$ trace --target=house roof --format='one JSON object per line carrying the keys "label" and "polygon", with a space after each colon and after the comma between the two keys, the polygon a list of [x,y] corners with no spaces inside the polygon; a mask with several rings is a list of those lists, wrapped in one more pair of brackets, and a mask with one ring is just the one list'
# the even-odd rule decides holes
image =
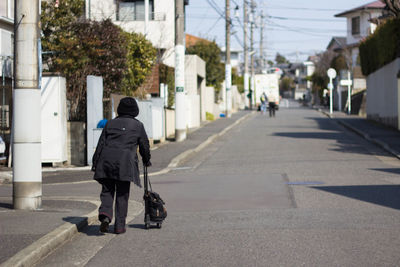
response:
{"label": "house roof", "polygon": [[205,39],[192,35],[186,33],[185,37],[185,41],[186,47],[189,47],[194,45],[199,42],[212,43],[212,42],[206,39]]}
{"label": "house roof", "polygon": [[348,14],[363,10],[374,10],[378,9],[378,10],[382,9],[386,6],[383,2],[379,1],[374,1],[367,4],[351,9],[335,15],[335,17],[343,17],[347,15]]}
{"label": "house roof", "polygon": [[[333,46],[333,50],[337,49],[338,48],[344,48],[346,45],[346,37],[332,37],[332,38],[327,47],[327,50],[331,49]],[[338,46],[335,49],[334,45]]]}

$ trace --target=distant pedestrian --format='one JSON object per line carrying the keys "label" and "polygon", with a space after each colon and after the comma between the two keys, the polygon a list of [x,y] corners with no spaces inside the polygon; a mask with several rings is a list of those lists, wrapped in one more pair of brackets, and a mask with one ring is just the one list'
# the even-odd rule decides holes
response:
{"label": "distant pedestrian", "polygon": [[268,98],[267,97],[264,91],[263,93],[260,97],[261,105],[261,110],[263,114],[265,114],[267,109]]}
{"label": "distant pedestrian", "polygon": [[329,91],[328,89],[324,89],[323,92],[323,102],[325,107],[329,106],[329,101],[330,103],[329,99],[330,101]]}
{"label": "distant pedestrian", "polygon": [[269,112],[269,116],[271,117],[275,117],[276,102],[274,101],[276,101],[274,96],[270,96],[269,98],[268,96],[268,102]]}
{"label": "distant pedestrian", "polygon": [[130,189],[130,181],[141,187],[138,163],[137,148],[139,145],[139,151],[144,165],[151,166],[150,158],[151,158],[148,138],[142,123],[135,118],[139,113],[139,109],[136,100],[130,97],[126,97],[121,100],[117,109],[118,117],[109,121],[103,130],[93,157],[93,164],[92,171],[95,172],[94,177],[102,186],[100,197],[101,203],[98,217],[101,223],[100,232],[108,232],[108,228],[113,218],[113,207],[114,197],[116,194],[114,233],[119,234],[126,232],[125,226],[127,214]]}

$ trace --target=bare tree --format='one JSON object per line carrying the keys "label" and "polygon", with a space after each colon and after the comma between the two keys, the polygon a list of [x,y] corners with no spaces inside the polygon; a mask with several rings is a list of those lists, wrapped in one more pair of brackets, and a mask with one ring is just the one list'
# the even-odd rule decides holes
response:
{"label": "bare tree", "polygon": [[398,18],[400,17],[400,0],[380,0],[387,5],[386,6],[386,7],[392,15]]}

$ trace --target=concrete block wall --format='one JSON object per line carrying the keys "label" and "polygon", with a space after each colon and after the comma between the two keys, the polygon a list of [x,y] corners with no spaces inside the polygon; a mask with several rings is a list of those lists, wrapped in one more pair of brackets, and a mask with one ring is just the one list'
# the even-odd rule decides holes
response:
{"label": "concrete block wall", "polygon": [[85,159],[86,159],[85,129],[87,125],[83,122],[73,122],[69,121],[71,122],[67,122],[67,160],[68,164],[78,166],[84,166],[86,163]]}

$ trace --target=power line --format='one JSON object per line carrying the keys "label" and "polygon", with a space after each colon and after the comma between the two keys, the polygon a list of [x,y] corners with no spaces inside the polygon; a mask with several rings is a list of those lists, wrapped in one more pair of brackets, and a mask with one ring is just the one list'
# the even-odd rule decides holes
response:
{"label": "power line", "polygon": [[308,21],[318,21],[335,22],[339,22],[339,20],[335,19],[320,19],[308,18],[304,18],[288,17],[283,17],[273,16],[269,16],[267,17],[272,19],[287,20],[291,20]]}
{"label": "power line", "polygon": [[213,0],[207,0],[208,3],[217,13],[221,17],[225,19],[225,15],[223,11],[219,10],[219,8]]}
{"label": "power line", "polygon": [[320,8],[315,8],[297,7],[279,6],[270,6],[267,8],[272,9],[288,9],[301,10],[318,11],[343,11],[342,9],[338,9]]}
{"label": "power line", "polygon": [[[283,25],[278,24],[270,20],[267,20],[267,22],[272,23],[271,27],[272,26],[278,27],[284,29],[288,31],[292,31],[298,33],[317,36],[328,36],[321,33],[328,31],[327,30],[327,29],[306,28],[301,28],[291,27]],[[341,30],[334,30],[329,29],[330,32],[333,31],[335,31],[339,32]],[[330,34],[329,32],[329,36]]]}

